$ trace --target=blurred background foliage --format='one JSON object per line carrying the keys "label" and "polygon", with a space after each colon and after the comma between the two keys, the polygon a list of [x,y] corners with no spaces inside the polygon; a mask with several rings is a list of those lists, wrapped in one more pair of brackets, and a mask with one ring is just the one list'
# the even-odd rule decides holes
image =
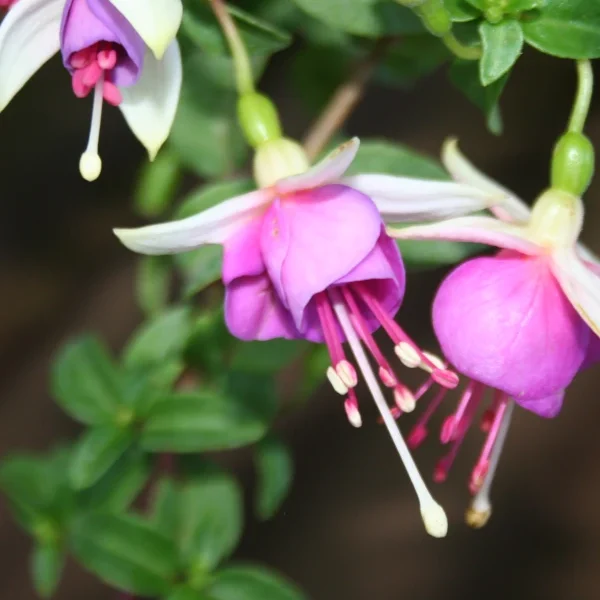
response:
{"label": "blurred background foliage", "polygon": [[[544,424],[529,415],[518,416],[497,486],[496,515],[485,531],[475,534],[460,525],[465,487],[459,476],[439,495],[451,514],[451,535],[445,543],[428,539],[422,529],[404,476],[373,418],[359,433],[346,426],[341,408],[321,386],[328,359],[323,348],[302,341],[240,342],[229,335],[222,320],[221,248],[209,246],[174,257],[133,257],[117,245],[110,227],[188,216],[253,188],[248,167],[249,153],[236,121],[236,90],[227,46],[207,1],[187,0],[179,38],[184,54],[184,86],[172,136],[153,164],[147,163],[114,114],[107,113],[101,134],[105,173],[93,187],[77,179],[76,160],[89,117],[87,102],[74,102],[58,61],[42,72],[2,114],[3,190],[0,276],[3,288],[0,347],[4,359],[0,483],[8,510],[0,512],[1,596],[17,600],[34,598],[24,566],[29,553],[29,577],[38,596],[60,598],[107,597],[148,597],[176,600],[299,600],[304,597],[393,600],[400,598],[597,598],[600,590],[597,562],[600,525],[595,509],[600,498],[595,467],[600,446],[593,432],[595,374],[581,376],[559,421]],[[448,178],[435,156],[447,134],[460,134],[467,152],[482,167],[530,199],[547,185],[551,146],[566,124],[574,82],[572,59],[600,57],[600,4],[591,0],[429,0],[437,12],[378,0],[249,0],[229,7],[250,52],[260,88],[276,98],[288,134],[302,138],[335,93],[356,72],[364,69],[372,85],[336,139],[360,134],[361,148],[351,172],[370,171],[429,178]],[[445,268],[484,248],[466,243],[401,243],[412,278],[401,318],[411,333],[432,345],[427,306]],[[597,252],[596,184],[588,194],[589,225],[584,235]],[[593,141],[600,137],[600,115],[595,104],[587,129]],[[26,545],[9,520],[8,511],[34,542]],[[423,465],[431,467],[432,457],[423,452]]]}

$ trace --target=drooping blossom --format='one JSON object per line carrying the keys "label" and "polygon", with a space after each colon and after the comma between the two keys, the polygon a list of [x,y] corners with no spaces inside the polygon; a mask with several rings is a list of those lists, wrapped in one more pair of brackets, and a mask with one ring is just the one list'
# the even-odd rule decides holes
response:
{"label": "drooping blossom", "polygon": [[[511,416],[514,403],[543,417],[555,417],[561,409],[565,390],[579,371],[600,360],[600,266],[595,258],[577,242],[583,223],[583,204],[579,197],[552,188],[543,193],[530,211],[524,202],[480,173],[459,153],[455,140],[446,144],[443,156],[445,166],[457,181],[471,184],[491,194],[504,195],[504,200],[489,209],[496,215],[459,217],[436,223],[388,230],[393,237],[404,239],[455,240],[484,243],[502,248],[496,255],[471,259],[454,269],[440,286],[433,304],[433,325],[445,357],[456,370],[470,379],[453,414],[444,421],[439,439],[451,449],[437,464],[434,476],[439,482],[445,479],[467,432],[476,419],[477,410],[486,400],[490,401],[480,425],[488,436],[470,479],[470,490],[476,495],[467,517],[473,525],[480,526],[486,522],[491,510],[489,491]],[[445,397],[442,389],[431,398],[429,405],[409,437],[410,446],[417,447],[427,435],[427,422]]]}
{"label": "drooping blossom", "polygon": [[175,37],[182,17],[181,0],[39,0],[20,0],[11,9],[0,25],[0,111],[4,108],[29,79],[47,60],[60,50],[64,66],[70,74],[74,95],[82,99],[93,92],[93,105],[88,145],[80,160],[80,169],[84,178],[94,181],[102,170],[98,147],[103,102],[118,106],[132,131],[147,149],[152,160],[168,136],[176,112],[181,85],[181,57]]}
{"label": "drooping blossom", "polygon": [[[396,374],[371,334],[382,326],[394,344],[396,353],[404,365],[423,368],[440,386],[455,387],[458,381],[455,374],[446,368],[439,359],[421,350],[394,320],[405,290],[405,271],[396,243],[386,234],[383,220],[414,220],[425,215],[440,218],[479,209],[490,204],[490,195],[456,182],[422,182],[413,179],[371,174],[342,178],[359,148],[356,138],[341,147],[321,163],[311,168],[301,161],[290,176],[259,181],[261,189],[230,200],[184,220],[136,229],[119,229],[114,232],[128,248],[146,254],[164,254],[186,251],[208,243],[224,245],[223,273],[226,322],[231,333],[244,340],[265,340],[273,338],[303,339],[326,344],[332,360],[326,374],[334,389],[345,398],[344,406],[350,423],[359,427],[361,421],[355,389],[360,376],[345,352],[343,342],[347,342],[416,488],[427,530],[434,536],[444,535],[447,527],[444,512],[429,494],[388,408],[379,384],[391,389],[398,406],[409,411],[414,405],[413,395]],[[377,366],[375,376],[365,350]]]}

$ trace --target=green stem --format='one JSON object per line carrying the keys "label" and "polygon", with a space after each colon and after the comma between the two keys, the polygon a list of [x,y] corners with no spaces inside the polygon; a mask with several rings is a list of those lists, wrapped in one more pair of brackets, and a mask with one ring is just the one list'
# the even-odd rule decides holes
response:
{"label": "green stem", "polygon": [[481,58],[482,52],[480,47],[473,47],[464,45],[456,38],[452,32],[447,32],[441,39],[449,50],[457,57],[466,60],[477,60]]}
{"label": "green stem", "polygon": [[210,0],[213,11],[222,28],[223,33],[226,38],[234,61],[237,86],[239,95],[242,95],[254,92],[254,84],[251,63],[245,45],[233,20],[223,0]]}
{"label": "green stem", "polygon": [[576,95],[568,125],[568,131],[582,133],[588,113],[591,101],[593,89],[593,71],[589,60],[579,60],[577,64],[578,85]]}

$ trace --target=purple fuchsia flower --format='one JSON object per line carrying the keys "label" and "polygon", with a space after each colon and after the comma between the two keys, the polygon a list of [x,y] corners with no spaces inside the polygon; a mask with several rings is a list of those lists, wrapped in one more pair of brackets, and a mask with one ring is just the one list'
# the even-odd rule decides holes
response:
{"label": "purple fuchsia flower", "polygon": [[[402,239],[438,239],[480,242],[502,248],[497,254],[468,260],[450,273],[440,286],[433,304],[433,325],[445,357],[456,370],[470,379],[453,414],[444,421],[439,439],[451,449],[437,464],[434,479],[444,481],[462,443],[489,391],[491,402],[483,414],[481,427],[488,436],[470,479],[470,488],[475,497],[467,516],[472,525],[484,525],[491,512],[489,491],[510,421],[514,403],[543,417],[555,417],[561,409],[565,390],[579,371],[600,360],[600,262],[577,242],[583,223],[583,204],[580,198],[563,191],[551,189],[542,194],[531,209],[514,195],[478,172],[459,152],[455,141],[449,141],[443,151],[443,162],[455,180],[472,185],[504,199],[490,210],[496,215],[459,217],[436,223],[388,230],[391,236]],[[409,436],[409,445],[416,448],[427,436],[427,422],[445,397],[444,389],[431,398],[429,405]]]}
{"label": "purple fuchsia flower", "polygon": [[101,170],[98,143],[103,101],[119,107],[131,130],[147,149],[152,160],[167,138],[176,112],[181,85],[181,58],[175,37],[182,17],[182,0],[40,0],[20,0],[9,12],[0,25],[0,111],[4,108],[29,79],[50,57],[60,50],[65,67],[71,75],[73,93],[80,98],[94,94],[90,133],[87,149],[81,157],[80,168],[83,177],[90,181],[97,178]]}
{"label": "purple fuchsia flower", "polygon": [[[394,344],[396,353],[405,366],[420,367],[430,374],[431,381],[450,388],[456,386],[459,379],[435,357],[421,350],[394,320],[405,291],[405,270],[396,243],[386,234],[383,220],[415,220],[425,215],[438,218],[480,209],[490,203],[489,195],[467,185],[450,182],[429,182],[372,173],[341,179],[358,150],[358,140],[354,138],[312,169],[300,153],[289,177],[271,176],[270,168],[256,170],[267,175],[256,177],[262,189],[231,199],[187,219],[135,229],[118,229],[114,232],[129,249],[146,254],[165,254],[187,251],[205,244],[221,244],[225,247],[222,276],[225,287],[225,312],[227,325],[232,334],[244,340],[265,340],[273,338],[304,339],[327,345],[332,360],[326,374],[334,389],[345,398],[344,406],[349,420],[355,426],[362,424],[355,389],[361,373],[379,409],[418,493],[426,528],[433,536],[445,535],[447,524],[442,508],[430,496],[388,408],[379,384],[391,389],[398,406],[407,411],[414,407],[414,396],[398,377],[371,334],[382,326]],[[345,354],[344,342],[349,344],[359,371]],[[293,147],[283,147],[287,152],[276,156],[291,156]],[[378,367],[373,372],[367,353]]]}

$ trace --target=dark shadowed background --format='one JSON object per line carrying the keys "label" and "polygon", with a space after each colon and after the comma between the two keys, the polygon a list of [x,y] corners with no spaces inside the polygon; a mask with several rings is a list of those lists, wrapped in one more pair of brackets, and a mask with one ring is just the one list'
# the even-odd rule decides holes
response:
{"label": "dark shadowed background", "polygon": [[[436,541],[425,534],[411,487],[385,431],[375,423],[372,411],[360,431],[347,426],[339,400],[324,386],[302,411],[280,422],[280,430],[293,446],[297,472],[293,491],[275,520],[260,525],[250,520],[239,556],[269,563],[297,581],[315,600],[536,600],[594,600],[600,598],[600,418],[600,371],[593,369],[579,376],[569,391],[562,414],[551,422],[517,411],[493,491],[494,514],[488,526],[476,532],[462,522],[468,498],[466,481],[482,440],[477,434],[469,436],[447,483],[433,490],[451,518],[448,538]],[[68,78],[56,59],[42,70],[0,117],[1,186],[0,217],[0,454],[26,449],[42,450],[77,433],[77,427],[54,405],[47,391],[49,366],[58,346],[70,336],[91,329],[118,349],[141,319],[133,299],[134,256],[118,245],[110,227],[136,222],[130,207],[136,171],[145,157],[116,110],[107,109],[100,137],[104,171],[98,182],[89,185],[78,177],[78,156],[85,146],[91,105],[72,96]],[[575,81],[573,64],[531,52],[518,63],[502,100],[506,133],[499,139],[486,132],[481,115],[438,73],[408,92],[372,87],[347,127],[351,135],[390,137],[436,156],[445,136],[458,134],[464,152],[486,171],[530,200],[547,185],[551,145],[566,124]],[[28,540],[14,525],[4,504],[0,506],[0,599],[29,600],[35,597],[28,579]],[[427,309],[443,270],[412,275],[400,320],[424,345],[433,345]],[[288,132],[300,136],[309,122],[285,86],[288,64],[285,53],[270,67],[265,82],[280,101]],[[116,594],[71,564],[57,596],[60,600],[116,598]],[[600,181],[595,181],[586,196],[587,218],[583,238],[590,248],[600,253]],[[434,438],[416,456],[425,473],[430,474],[440,449]],[[600,110],[597,102],[586,129],[596,146],[600,143]],[[229,458],[244,481],[251,483],[250,461],[240,453]]]}

